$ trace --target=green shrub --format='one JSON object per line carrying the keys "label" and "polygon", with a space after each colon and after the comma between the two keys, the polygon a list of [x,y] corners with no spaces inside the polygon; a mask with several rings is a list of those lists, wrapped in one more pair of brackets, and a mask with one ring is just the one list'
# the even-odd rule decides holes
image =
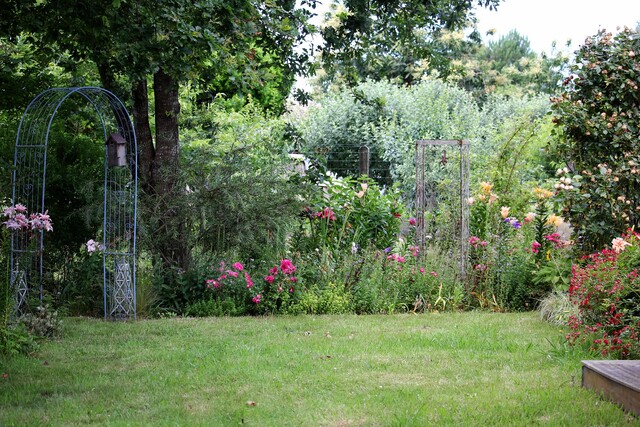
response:
{"label": "green shrub", "polygon": [[397,190],[393,188],[382,188],[371,179],[364,177],[357,180],[350,178],[340,178],[328,173],[318,185],[320,190],[312,194],[305,209],[301,227],[295,241],[295,250],[310,252],[317,250],[336,252],[342,251],[349,252],[356,248],[365,248],[380,249],[391,246],[396,241],[400,228],[400,219],[404,213],[404,205]]}
{"label": "green shrub", "polygon": [[34,336],[29,333],[24,324],[15,324],[13,325],[7,325],[6,327],[0,328],[0,354],[9,357],[20,355],[28,355],[36,352],[39,346]]}
{"label": "green shrub", "polygon": [[301,294],[299,301],[289,309],[289,314],[343,314],[352,312],[352,295],[346,291],[344,285],[340,285],[333,283],[329,283],[322,290],[317,286],[304,290]]}
{"label": "green shrub", "polygon": [[62,321],[59,317],[57,310],[53,310],[47,305],[38,305],[32,312],[26,313],[18,318],[18,322],[24,325],[30,335],[42,338],[59,338],[62,334]]}

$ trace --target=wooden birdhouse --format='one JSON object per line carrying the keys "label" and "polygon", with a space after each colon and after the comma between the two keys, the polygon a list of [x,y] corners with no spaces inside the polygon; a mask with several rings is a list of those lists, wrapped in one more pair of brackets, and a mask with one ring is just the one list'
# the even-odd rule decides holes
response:
{"label": "wooden birdhouse", "polygon": [[127,166],[126,151],[126,141],[124,137],[118,134],[111,134],[106,142],[107,148],[107,152],[108,164],[110,167],[115,166]]}

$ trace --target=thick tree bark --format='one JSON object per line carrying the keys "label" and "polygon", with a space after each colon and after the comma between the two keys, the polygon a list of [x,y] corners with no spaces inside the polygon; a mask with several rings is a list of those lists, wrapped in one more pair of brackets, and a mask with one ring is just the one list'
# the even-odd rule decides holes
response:
{"label": "thick tree bark", "polygon": [[178,118],[180,110],[178,95],[178,86],[174,80],[161,69],[154,74],[155,113],[156,121],[156,140],[155,163],[152,171],[153,181],[156,187],[156,194],[168,194],[174,191],[179,171],[179,145]]}
{"label": "thick tree bark", "polygon": [[153,194],[153,189],[152,168],[155,156],[155,152],[149,119],[149,106],[147,82],[146,79],[141,79],[133,83],[132,91],[133,103],[133,116],[138,148],[138,169],[140,183],[143,190],[146,194]]}
{"label": "thick tree bark", "polygon": [[190,254],[188,241],[185,231],[185,218],[186,210],[181,202],[185,198],[179,183],[180,152],[179,145],[178,120],[180,109],[178,94],[178,86],[173,78],[161,69],[154,74],[154,83],[156,130],[155,153],[151,169],[151,191],[156,200],[156,210],[160,216],[154,238],[157,242],[159,251],[166,268],[178,268],[184,270],[188,269],[190,262]]}

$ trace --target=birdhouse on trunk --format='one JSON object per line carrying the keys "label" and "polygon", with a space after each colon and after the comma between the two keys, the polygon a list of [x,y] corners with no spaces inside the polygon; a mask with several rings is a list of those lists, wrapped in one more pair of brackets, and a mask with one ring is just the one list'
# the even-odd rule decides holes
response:
{"label": "birdhouse on trunk", "polygon": [[124,137],[118,134],[111,134],[106,142],[107,148],[107,152],[108,164],[110,167],[115,166],[127,166],[126,153],[126,141]]}

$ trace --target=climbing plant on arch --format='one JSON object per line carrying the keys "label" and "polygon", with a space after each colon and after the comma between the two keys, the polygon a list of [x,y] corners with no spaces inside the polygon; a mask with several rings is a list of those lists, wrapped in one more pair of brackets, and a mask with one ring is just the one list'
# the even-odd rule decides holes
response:
{"label": "climbing plant on arch", "polygon": [[[99,87],[78,87],[74,88],[54,88],[45,91],[33,99],[24,112],[18,129],[15,148],[12,187],[12,203],[25,205],[30,213],[46,213],[45,197],[46,193],[47,149],[53,121],[64,102],[72,96],[86,100],[90,109],[94,110],[102,127],[105,156],[104,167],[102,239],[104,319],[127,319],[136,317],[136,253],[138,166],[136,136],[128,111],[122,103],[113,93]],[[11,238],[10,271],[10,286],[15,295],[17,313],[23,312],[29,293],[38,291],[42,299],[43,253],[43,232],[36,232],[35,236],[27,231],[14,231]]]}

